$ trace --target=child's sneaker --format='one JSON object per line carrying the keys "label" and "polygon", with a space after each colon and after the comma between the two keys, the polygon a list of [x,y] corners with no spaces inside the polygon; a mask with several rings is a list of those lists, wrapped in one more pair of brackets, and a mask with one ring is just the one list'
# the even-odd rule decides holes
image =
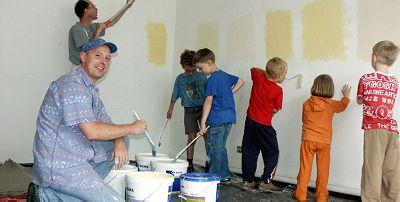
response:
{"label": "child's sneaker", "polygon": [[267,183],[261,182],[261,184],[260,184],[258,189],[263,192],[270,192],[274,193],[282,191],[281,190],[281,188],[277,187],[271,183],[265,184]]}
{"label": "child's sneaker", "polygon": [[187,169],[187,173],[189,173],[196,172],[193,165],[189,165]]}
{"label": "child's sneaker", "polygon": [[243,189],[246,191],[254,191],[257,185],[255,181],[254,182],[250,182],[244,181],[241,187]]}
{"label": "child's sneaker", "polygon": [[222,179],[221,179],[220,183],[223,185],[228,185],[228,186],[232,184],[231,179],[229,178],[224,178]]}

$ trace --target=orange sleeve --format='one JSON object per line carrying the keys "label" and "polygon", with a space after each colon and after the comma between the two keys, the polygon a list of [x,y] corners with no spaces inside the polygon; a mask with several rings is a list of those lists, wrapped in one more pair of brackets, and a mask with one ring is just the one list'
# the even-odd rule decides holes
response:
{"label": "orange sleeve", "polygon": [[343,97],[340,101],[332,100],[333,102],[332,104],[333,112],[338,113],[344,111],[348,105],[350,101],[348,97]]}

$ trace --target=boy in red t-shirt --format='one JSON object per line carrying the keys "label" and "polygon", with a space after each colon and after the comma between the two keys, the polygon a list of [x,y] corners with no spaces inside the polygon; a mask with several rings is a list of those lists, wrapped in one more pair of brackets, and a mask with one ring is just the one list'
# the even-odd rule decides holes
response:
{"label": "boy in red t-shirt", "polygon": [[372,55],[371,64],[375,72],[363,75],[360,79],[357,92],[357,100],[358,104],[363,104],[363,120],[362,127],[364,130],[364,158],[362,170],[361,189],[361,197],[363,201],[399,201],[400,181],[400,161],[399,138],[396,121],[393,118],[393,113],[392,109],[395,101],[398,89],[398,81],[396,77],[388,73],[388,69],[395,61],[399,53],[399,49],[393,42],[387,41],[381,41],[374,46]]}
{"label": "boy in red t-shirt", "polygon": [[287,71],[287,66],[286,62],[276,56],[268,61],[265,71],[258,68],[251,68],[251,77],[253,82],[247,115],[245,125],[244,134],[242,142],[242,162],[243,184],[243,189],[248,190],[254,189],[256,187],[255,178],[255,174],[257,166],[257,162],[258,156],[261,150],[264,162],[264,171],[262,177],[262,181],[258,188],[264,192],[271,192],[280,190],[271,183],[271,182],[275,174],[276,167],[278,162],[279,152],[278,144],[275,131],[271,124],[271,121],[274,114],[279,111],[282,107],[283,92],[281,87],[276,84],[284,81]]}

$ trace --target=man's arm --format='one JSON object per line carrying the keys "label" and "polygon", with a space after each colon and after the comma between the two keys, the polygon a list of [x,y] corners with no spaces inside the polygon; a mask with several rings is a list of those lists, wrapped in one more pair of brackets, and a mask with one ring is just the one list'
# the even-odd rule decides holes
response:
{"label": "man's arm", "polygon": [[237,83],[232,87],[232,92],[233,94],[237,92],[244,84],[245,83],[243,79],[239,78]]}
{"label": "man's arm", "polygon": [[147,129],[147,125],[143,120],[139,120],[134,122],[130,124],[109,124],[101,122],[93,122],[83,123],[78,125],[83,134],[85,135],[87,139],[92,140],[113,140],[124,136],[130,134],[138,135],[143,133]]}
{"label": "man's arm", "polygon": [[213,99],[213,96],[207,96],[204,103],[203,108],[201,123],[200,134],[204,135],[207,132],[206,127],[206,123],[209,113],[210,112]]}
{"label": "man's arm", "polygon": [[131,7],[135,1],[136,0],[127,0],[126,5],[126,7],[122,10],[117,12],[116,16],[113,16],[109,21],[105,22],[107,28],[111,27],[117,23],[128,9],[131,8]]}
{"label": "man's arm", "polygon": [[169,109],[167,113],[167,118],[170,119],[171,119],[173,112],[174,106],[176,102],[177,101],[173,100],[172,96],[171,98],[169,108]]}

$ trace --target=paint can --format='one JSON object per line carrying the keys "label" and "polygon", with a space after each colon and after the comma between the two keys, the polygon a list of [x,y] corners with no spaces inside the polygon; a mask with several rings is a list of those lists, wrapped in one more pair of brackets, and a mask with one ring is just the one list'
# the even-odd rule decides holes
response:
{"label": "paint can", "polygon": [[177,192],[175,191],[180,191],[180,175],[183,174],[187,173],[187,169],[189,164],[187,161],[178,159],[177,160],[171,159],[163,159],[161,160],[153,160],[151,163],[152,171],[157,172],[167,173],[173,175],[175,179],[174,180],[173,187],[172,191]]}
{"label": "paint can", "polygon": [[151,171],[151,161],[156,160],[163,159],[167,159],[169,158],[168,155],[164,154],[157,153],[156,156],[152,156],[152,154],[150,153],[138,153],[140,154],[136,154],[135,157],[138,169],[140,170],[138,171]]}
{"label": "paint can", "polygon": [[218,184],[222,178],[214,174],[208,173],[197,173],[188,173],[180,175],[181,183],[181,188],[179,197],[184,201],[189,202],[195,201],[199,202],[219,201]]}
{"label": "paint can", "polygon": [[104,182],[107,184],[118,193],[121,197],[121,198],[125,198],[126,180],[126,174],[127,174],[131,172],[137,172],[138,170],[139,169],[135,166],[131,165],[123,165],[119,170],[115,169],[111,170],[109,174],[104,178]]}
{"label": "paint can", "polygon": [[172,186],[174,179],[172,175],[164,173],[156,172],[149,172],[143,171],[145,172],[133,172],[126,175],[127,184],[126,191],[127,196],[126,201],[131,202],[145,201],[148,202],[166,202],[171,200],[171,195]]}

